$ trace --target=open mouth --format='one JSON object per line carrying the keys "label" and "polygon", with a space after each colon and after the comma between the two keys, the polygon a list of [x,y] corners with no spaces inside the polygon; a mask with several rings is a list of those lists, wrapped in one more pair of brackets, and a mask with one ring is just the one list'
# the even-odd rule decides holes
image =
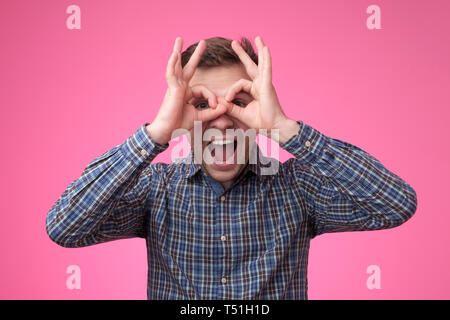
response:
{"label": "open mouth", "polygon": [[237,148],[237,144],[238,144],[236,139],[223,139],[221,140],[214,140],[210,142],[207,146],[210,152],[215,164],[232,164],[236,163],[235,158]]}

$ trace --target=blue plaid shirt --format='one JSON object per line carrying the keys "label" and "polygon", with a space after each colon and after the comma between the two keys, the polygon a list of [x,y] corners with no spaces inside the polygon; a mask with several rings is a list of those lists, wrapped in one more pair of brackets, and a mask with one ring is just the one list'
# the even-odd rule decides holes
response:
{"label": "blue plaid shirt", "polygon": [[280,165],[276,175],[261,175],[261,162],[250,164],[227,191],[217,182],[207,176],[200,166],[192,161],[167,164],[161,163],[151,164],[152,160],[168,147],[153,143],[143,126],[122,144],[98,157],[86,167],[81,177],[71,183],[49,211],[46,219],[47,233],[54,242],[65,247],[81,247],[124,238],[141,237],[146,239],[148,255],[148,299],[307,299],[307,265],[310,240],[317,235],[328,232],[356,231],[386,229],[401,225],[413,215],[416,209],[416,193],[406,182],[388,170],[372,156],[354,145],[328,137],[299,120],[300,132],[281,146],[295,157]]}

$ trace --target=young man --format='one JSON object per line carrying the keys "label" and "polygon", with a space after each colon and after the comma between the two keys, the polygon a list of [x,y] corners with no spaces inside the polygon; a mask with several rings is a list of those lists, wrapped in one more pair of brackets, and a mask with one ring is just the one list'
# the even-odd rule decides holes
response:
{"label": "young man", "polygon": [[[167,68],[166,76],[168,88],[158,114],[150,124],[145,124],[124,142],[91,162],[78,180],[71,183],[47,215],[47,232],[52,240],[64,247],[81,247],[123,238],[141,237],[146,239],[148,251],[148,299],[307,299],[307,264],[310,239],[325,232],[357,231],[385,229],[401,225],[413,215],[416,209],[416,193],[408,184],[363,150],[346,142],[328,137],[301,121],[293,121],[284,115],[271,80],[271,58],[269,50],[260,37],[255,38],[258,54],[254,52],[251,43],[245,37],[239,42],[217,37],[197,42],[182,53],[182,38],[177,38]],[[295,157],[267,172],[261,155],[251,162],[251,150],[258,150],[251,137],[246,136],[246,144],[236,143],[235,129],[253,130],[277,139],[281,146]],[[193,150],[187,160],[169,164],[151,163],[155,156],[167,148],[177,129],[184,129],[189,136]],[[244,161],[238,161],[238,150],[244,150]],[[208,130],[214,132],[208,139],[204,136]]]}

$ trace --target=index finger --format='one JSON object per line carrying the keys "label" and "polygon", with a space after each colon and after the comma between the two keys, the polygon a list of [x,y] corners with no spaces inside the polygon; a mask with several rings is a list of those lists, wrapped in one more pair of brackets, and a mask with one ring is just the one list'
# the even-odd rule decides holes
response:
{"label": "index finger", "polygon": [[181,37],[177,37],[175,40],[174,44],[173,51],[177,52],[181,52],[181,51],[183,44],[183,39]]}
{"label": "index finger", "polygon": [[252,60],[239,43],[235,40],[233,40],[231,44],[231,45],[233,49],[236,53],[245,67],[248,74],[251,78],[252,80],[257,76],[258,72],[258,68],[254,61]]}
{"label": "index finger", "polygon": [[200,40],[197,45],[194,51],[194,52],[187,63],[183,69],[183,78],[187,81],[189,81],[192,77],[199,62],[200,62],[202,55],[206,48],[206,41],[202,40]]}

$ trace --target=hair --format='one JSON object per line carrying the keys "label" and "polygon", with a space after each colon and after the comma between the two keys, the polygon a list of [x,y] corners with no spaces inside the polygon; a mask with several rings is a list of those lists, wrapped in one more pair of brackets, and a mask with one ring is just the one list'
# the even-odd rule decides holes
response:
{"label": "hair", "polygon": [[[242,63],[240,59],[231,46],[232,40],[221,37],[212,37],[214,38],[205,39],[207,45],[197,67],[203,67],[207,68],[211,67],[224,66]],[[258,58],[249,39],[242,36],[239,42],[244,50],[255,63],[258,64]],[[191,45],[181,54],[181,62],[183,68],[188,62],[199,42]]]}

